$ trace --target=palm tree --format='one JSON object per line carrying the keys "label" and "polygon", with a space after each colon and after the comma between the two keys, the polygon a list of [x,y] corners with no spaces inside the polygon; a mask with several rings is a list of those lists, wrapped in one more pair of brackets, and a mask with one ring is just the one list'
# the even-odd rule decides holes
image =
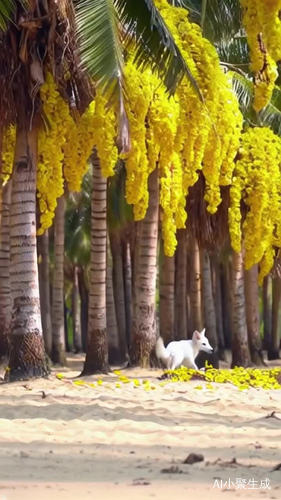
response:
{"label": "palm tree", "polygon": [[144,0],[138,2],[87,0],[59,2],[40,0],[36,2],[5,0],[0,7],[0,36],[1,44],[0,65],[1,69],[0,84],[1,89],[0,114],[3,128],[13,122],[17,123],[17,136],[13,178],[13,189],[11,211],[11,290],[12,302],[11,353],[6,379],[24,378],[48,374],[42,337],[36,246],[36,186],[37,146],[41,104],[38,92],[44,81],[45,70],[51,71],[64,97],[79,111],[85,108],[92,97],[91,88],[86,74],[81,72],[75,25],[75,15],[77,20],[83,59],[91,74],[102,85],[106,82],[119,96],[120,128],[120,147],[125,150],[128,145],[128,130],[122,95],[124,85],[120,34],[119,26],[122,26],[122,44],[126,41],[128,45],[133,35],[137,45],[137,59],[139,64],[150,61],[164,78],[169,90],[173,90],[181,77],[186,74],[197,87],[174,41],[153,2]]}
{"label": "palm tree", "polygon": [[8,335],[11,319],[11,306],[10,283],[10,213],[11,191],[11,182],[9,181],[2,189],[1,211],[0,244],[0,357],[8,355]]}
{"label": "palm tree", "polygon": [[49,242],[49,232],[47,229],[44,234],[37,237],[38,265],[39,276],[40,298],[40,307],[41,311],[42,325],[45,349],[49,357],[51,356],[52,348],[52,332],[51,311],[50,288],[50,275]]}

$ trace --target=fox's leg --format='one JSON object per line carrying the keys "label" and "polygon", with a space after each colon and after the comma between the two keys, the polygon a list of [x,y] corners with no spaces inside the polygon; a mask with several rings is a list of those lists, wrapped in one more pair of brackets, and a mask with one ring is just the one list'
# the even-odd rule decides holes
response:
{"label": "fox's leg", "polygon": [[190,358],[185,358],[185,363],[184,363],[186,367],[191,368],[197,370],[198,370],[198,368],[195,362]]}
{"label": "fox's leg", "polygon": [[184,361],[183,355],[181,353],[177,353],[171,356],[171,368],[169,368],[173,370],[179,367],[183,364],[183,359]]}

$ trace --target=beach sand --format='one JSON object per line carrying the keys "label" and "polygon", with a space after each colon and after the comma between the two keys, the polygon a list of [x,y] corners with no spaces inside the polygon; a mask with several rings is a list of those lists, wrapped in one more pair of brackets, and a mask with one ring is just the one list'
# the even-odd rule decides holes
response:
{"label": "beach sand", "polygon": [[[247,499],[281,499],[281,469],[273,470],[281,461],[281,391],[256,389],[241,391],[229,384],[213,384],[214,389],[207,389],[205,383],[200,383],[203,389],[196,389],[198,381],[160,385],[161,370],[128,369],[123,371],[132,382],[116,387],[117,375],[84,377],[84,382],[91,383],[101,379],[103,383],[94,387],[74,384],[84,359],[79,355],[71,355],[68,368],[55,368],[50,378],[0,385],[0,500],[23,500],[37,498],[41,500],[128,499],[176,500],[181,499]],[[192,464],[183,464],[189,453],[201,453],[205,460]],[[146,391],[143,384],[134,388],[134,378],[150,381],[157,389]],[[64,378],[60,380],[54,375],[63,372]]]}

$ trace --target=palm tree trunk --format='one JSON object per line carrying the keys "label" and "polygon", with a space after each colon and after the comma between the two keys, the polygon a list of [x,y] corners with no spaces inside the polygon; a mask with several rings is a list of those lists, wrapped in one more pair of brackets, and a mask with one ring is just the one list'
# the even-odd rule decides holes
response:
{"label": "palm tree trunk", "polygon": [[52,358],[54,362],[62,365],[66,364],[65,343],[64,305],[64,224],[65,202],[64,196],[61,196],[58,201],[55,213],[54,228],[54,267],[53,282],[52,305],[52,333],[53,337],[52,352]]}
{"label": "palm tree trunk", "polygon": [[271,342],[270,346],[268,350],[268,359],[271,360],[275,359],[279,359],[280,339],[280,324],[279,309],[281,294],[281,280],[279,276],[275,276],[272,281],[272,333]]}
{"label": "palm tree trunk", "polygon": [[74,265],[73,274],[73,279],[72,302],[72,307],[73,329],[73,343],[74,351],[77,353],[82,351],[82,342],[81,319],[81,304],[79,288],[79,280],[78,276],[80,271],[78,265]]}
{"label": "palm tree trunk", "polygon": [[245,288],[246,310],[246,317],[250,349],[251,359],[254,364],[259,365],[264,364],[262,350],[260,333],[259,308],[259,301],[258,278],[258,266],[254,265],[251,269],[245,271]]}
{"label": "palm tree trunk", "polygon": [[149,204],[145,218],[138,223],[138,228],[136,238],[134,287],[132,329],[132,362],[143,367],[148,367],[150,364],[150,356],[156,342],[156,322],[155,303],[156,287],[157,265],[158,222],[158,200],[159,196],[158,177],[158,172],[156,168],[150,175],[148,180],[149,194]]}
{"label": "palm tree trunk", "polygon": [[195,237],[190,237],[190,271],[189,275],[190,281],[189,286],[190,306],[190,310],[191,328],[192,332],[195,330],[202,330],[203,326],[202,311],[202,294],[201,290],[202,286],[201,281],[200,253],[198,243]]}
{"label": "palm tree trunk", "polygon": [[11,193],[12,184],[10,180],[2,189],[1,215],[0,240],[0,358],[8,355],[8,337],[11,321],[11,309],[12,305],[11,298],[10,271],[10,215]]}
{"label": "palm tree trunk", "polygon": [[207,251],[202,249],[201,254],[202,266],[201,264],[202,272],[202,284],[204,316],[204,323],[206,330],[206,335],[211,345],[215,351],[212,355],[206,355],[201,352],[201,361],[207,360],[216,368],[218,368],[218,354],[217,347],[218,343],[217,332],[216,315],[214,301],[211,270],[210,259]]}
{"label": "palm tree trunk", "polygon": [[132,263],[130,247],[130,243],[125,240],[123,247],[123,259],[124,281],[125,307],[126,321],[126,336],[127,344],[129,347],[131,340],[131,334],[132,312]]}
{"label": "palm tree trunk", "polygon": [[[159,293],[160,299],[160,334],[166,344],[174,339],[175,325],[175,257],[168,257],[163,254],[162,259],[160,274]],[[162,247],[163,250],[163,244]]]}
{"label": "palm tree trunk", "polygon": [[51,356],[52,348],[52,332],[51,311],[50,288],[49,260],[49,233],[47,229],[43,235],[37,237],[38,264],[39,276],[40,298],[40,303],[42,324],[45,349],[48,355]]}
{"label": "palm tree trunk", "polygon": [[33,377],[46,376],[49,372],[46,360],[42,331],[39,289],[36,241],[36,176],[37,154],[37,131],[34,127],[31,131],[18,127],[16,141],[14,167],[12,182],[11,222],[10,226],[11,258],[11,287],[12,307],[11,340],[9,366],[4,377],[9,381],[27,379]]}
{"label": "palm tree trunk", "polygon": [[116,314],[114,297],[113,288],[113,279],[112,258],[110,250],[110,246],[108,245],[107,259],[106,278],[106,320],[108,339],[109,363],[112,364],[119,364],[121,360],[119,345],[119,341],[118,328]]}
{"label": "palm tree trunk", "polygon": [[79,283],[79,289],[81,300],[81,320],[82,342],[82,347],[84,352],[86,352],[87,346],[88,324],[88,301],[89,303],[88,296],[88,290],[85,281],[84,270],[81,270],[78,277]]}
{"label": "palm tree trunk", "polygon": [[270,346],[271,342],[271,324],[272,316],[271,303],[271,299],[270,288],[272,291],[272,282],[271,278],[268,274],[264,279],[262,290],[263,304],[263,320],[264,332],[263,345],[264,349],[268,350]]}
{"label": "palm tree trunk", "polygon": [[125,298],[125,292],[123,268],[122,245],[119,230],[114,231],[110,231],[110,239],[111,249],[113,264],[113,285],[115,304],[116,315],[118,328],[119,342],[119,347],[121,359],[122,363],[128,359],[128,349],[126,335],[126,321]]}
{"label": "palm tree trunk", "polygon": [[108,359],[108,344],[106,326],[106,266],[107,244],[107,227],[106,214],[107,192],[107,181],[102,177],[100,163],[96,151],[93,156],[93,185],[91,207],[91,250],[90,267],[89,290],[88,327],[88,336],[86,357],[82,375],[92,374],[96,372],[108,372],[109,368]]}
{"label": "palm tree trunk", "polygon": [[212,260],[213,267],[214,287],[214,297],[216,316],[217,334],[218,338],[219,354],[219,359],[225,361],[226,361],[225,350],[225,344],[223,324],[223,318],[222,295],[222,289],[221,268],[219,260],[216,256]]}
{"label": "palm tree trunk", "polygon": [[244,283],[243,260],[242,252],[238,253],[232,251],[232,276],[233,292],[232,305],[233,309],[232,316],[233,329],[232,346],[232,367],[237,366],[242,366],[246,367],[250,365],[250,355],[248,343],[248,337],[246,320],[245,301]]}
{"label": "palm tree trunk", "polygon": [[225,346],[227,349],[231,349],[232,343],[232,308],[232,292],[231,267],[230,263],[227,258],[227,261],[223,261],[222,264],[221,285],[222,289],[222,304],[223,316],[222,314],[224,336]]}
{"label": "palm tree trunk", "polygon": [[186,230],[182,229],[177,231],[177,237],[178,243],[176,253],[175,280],[175,339],[178,340],[187,339],[187,251]]}

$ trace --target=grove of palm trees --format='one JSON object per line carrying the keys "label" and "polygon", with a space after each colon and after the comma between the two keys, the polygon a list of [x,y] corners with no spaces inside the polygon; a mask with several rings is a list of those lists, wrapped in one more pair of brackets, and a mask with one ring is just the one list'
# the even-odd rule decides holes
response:
{"label": "grove of palm trees", "polygon": [[37,492],[41,498],[144,498],[164,498],[200,495],[213,499],[228,491],[228,497],[278,498],[280,491],[280,446],[278,438],[281,415],[280,311],[281,295],[281,0],[270,0],[0,0],[0,431],[2,450],[0,454],[0,499],[18,499]]}

